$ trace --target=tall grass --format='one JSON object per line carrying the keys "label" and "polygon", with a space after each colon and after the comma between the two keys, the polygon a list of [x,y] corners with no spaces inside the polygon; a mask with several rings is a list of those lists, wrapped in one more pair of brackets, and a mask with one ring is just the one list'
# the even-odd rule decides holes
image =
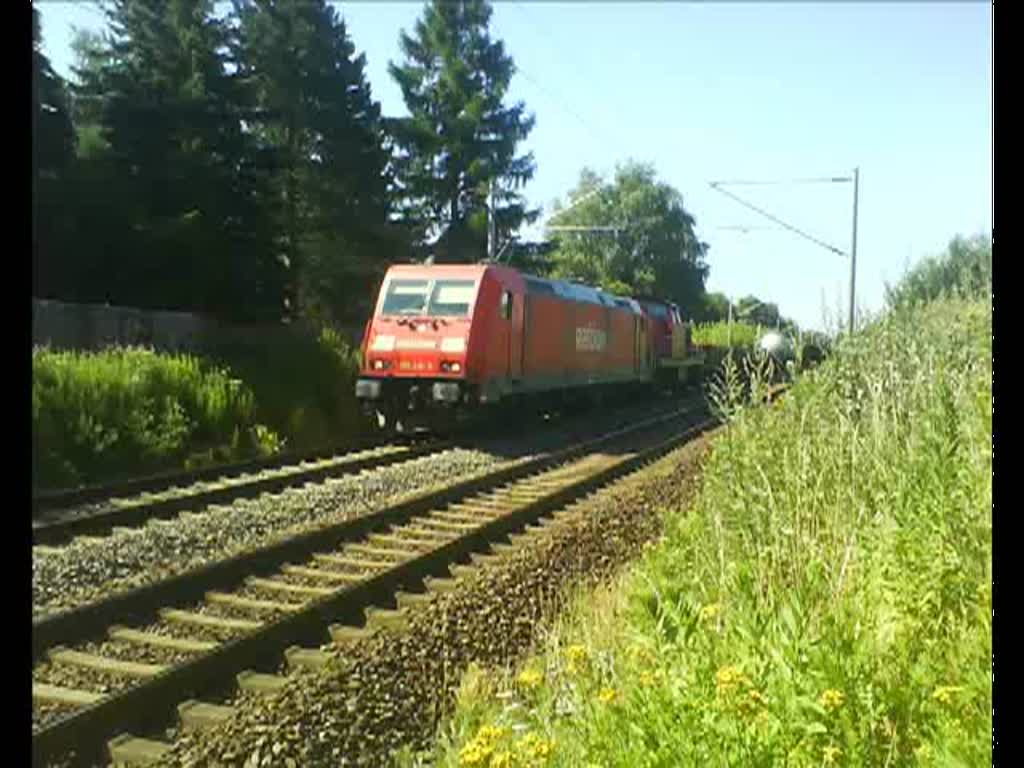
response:
{"label": "tall grass", "polygon": [[112,349],[97,353],[61,352],[41,348],[33,351],[32,366],[33,484],[38,487],[66,486],[115,478],[183,465],[194,452],[205,450],[225,460],[259,454],[261,447],[273,446],[276,437],[256,421],[253,391],[227,372],[190,355],[166,355],[142,348]]}
{"label": "tall grass", "polygon": [[438,765],[494,766],[873,765],[976,766],[991,763],[991,328],[989,303],[952,299],[896,311],[863,333],[843,340],[827,363],[805,375],[776,407],[745,409],[722,388],[720,408],[732,418],[704,470],[702,491],[692,508],[668,513],[664,540],[612,589],[580,600],[578,607],[546,640],[542,651],[517,671],[484,673],[468,685],[437,751]]}

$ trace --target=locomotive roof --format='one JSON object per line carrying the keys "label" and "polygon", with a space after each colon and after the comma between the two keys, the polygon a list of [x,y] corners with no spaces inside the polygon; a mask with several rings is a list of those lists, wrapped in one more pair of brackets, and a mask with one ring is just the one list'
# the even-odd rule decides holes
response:
{"label": "locomotive roof", "polygon": [[619,296],[582,284],[569,281],[537,277],[503,265],[482,264],[436,265],[412,264],[408,265],[394,265],[388,270],[423,272],[434,272],[452,274],[470,275],[481,274],[489,269],[510,270],[517,272],[523,278],[529,293],[553,295],[572,301],[625,309],[637,314],[641,314],[641,308],[638,302],[632,298]]}

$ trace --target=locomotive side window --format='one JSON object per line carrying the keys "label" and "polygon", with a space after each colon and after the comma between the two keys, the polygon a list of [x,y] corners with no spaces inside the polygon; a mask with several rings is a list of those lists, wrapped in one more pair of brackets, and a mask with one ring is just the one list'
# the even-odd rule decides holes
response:
{"label": "locomotive side window", "polygon": [[504,291],[502,295],[501,308],[501,317],[505,319],[511,319],[512,315],[512,308],[513,302],[512,293],[509,291]]}

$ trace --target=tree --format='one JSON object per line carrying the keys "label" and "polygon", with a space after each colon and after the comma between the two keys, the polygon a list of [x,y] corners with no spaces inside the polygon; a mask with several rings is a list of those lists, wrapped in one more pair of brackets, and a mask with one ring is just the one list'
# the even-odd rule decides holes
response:
{"label": "tree", "polygon": [[781,324],[781,317],[776,304],[765,302],[751,294],[739,300],[735,305],[735,312],[736,318],[748,323],[768,327],[774,327]]}
{"label": "tree", "polygon": [[[227,72],[230,31],[224,21],[214,18],[212,0],[113,0],[103,8],[112,32],[100,41],[81,41],[75,107],[89,127],[90,148],[96,176],[108,176],[114,188],[102,189],[106,219],[117,223],[118,236],[113,254],[97,247],[83,255],[100,260],[92,288],[96,298],[142,306],[199,310],[237,318],[280,316],[280,278],[264,213],[257,150],[242,124],[246,102],[244,84]],[[98,194],[94,189],[82,188],[78,195]]]}
{"label": "tree", "polygon": [[695,220],[685,209],[681,195],[670,186],[657,180],[652,167],[630,162],[618,168],[613,183],[608,183],[591,170],[584,169],[577,187],[568,195],[573,207],[557,208],[552,222],[560,226],[613,227],[616,231],[572,232],[553,232],[558,247],[552,257],[555,275],[597,285],[611,291],[636,295],[654,295],[677,302],[688,316],[701,305],[708,268],[706,261],[708,246],[697,238],[694,230]]}
{"label": "tree", "polygon": [[992,239],[980,234],[969,238],[957,236],[952,239],[944,252],[938,256],[926,259],[907,272],[896,286],[886,286],[886,302],[891,308],[918,302],[927,302],[946,294],[955,294],[973,297],[991,295],[992,287]]}
{"label": "tree", "polygon": [[389,155],[378,102],[373,101],[365,73],[365,55],[357,56],[343,21],[324,0],[235,0],[234,9],[239,22],[237,59],[240,77],[254,87],[259,116],[252,124],[261,144],[277,158],[272,187],[281,203],[274,214],[280,249],[290,271],[290,301],[297,311],[327,319],[339,319],[396,252],[396,232],[389,224]]}
{"label": "tree", "polygon": [[48,295],[54,293],[55,281],[61,273],[60,253],[67,238],[66,233],[68,228],[63,181],[75,154],[75,138],[71,120],[65,83],[53,70],[49,61],[43,52],[38,11],[32,7],[32,142],[33,188],[33,290],[36,295]]}
{"label": "tree", "polygon": [[439,261],[477,261],[485,252],[489,183],[495,182],[496,232],[505,237],[538,214],[527,209],[518,189],[533,176],[535,166],[532,153],[516,156],[516,146],[526,138],[535,123],[521,102],[507,108],[503,103],[515,67],[502,42],[491,40],[488,27],[492,11],[488,0],[429,0],[411,36],[403,31],[399,40],[406,61],[400,66],[391,62],[389,70],[401,89],[410,117],[393,120],[391,128],[399,148],[396,164],[400,193],[405,197],[404,216],[414,230],[419,246],[438,235],[434,250]]}
{"label": "tree", "polygon": [[55,176],[64,171],[74,157],[75,145],[65,83],[53,70],[49,61],[43,52],[38,11],[33,6],[32,13],[33,67],[32,76],[33,123],[32,127],[33,153],[33,166],[36,179]]}

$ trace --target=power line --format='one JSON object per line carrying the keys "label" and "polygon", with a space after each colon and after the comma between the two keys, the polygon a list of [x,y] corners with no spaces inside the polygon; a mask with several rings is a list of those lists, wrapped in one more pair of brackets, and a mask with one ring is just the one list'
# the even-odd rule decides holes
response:
{"label": "power line", "polygon": [[784,180],[730,180],[710,182],[713,185],[723,185],[738,186],[745,185],[749,186],[756,185],[773,185],[796,184],[829,183],[834,183],[849,182],[853,181],[853,177],[812,177],[808,178],[803,178]]}
{"label": "power line", "polygon": [[733,199],[740,204],[768,218],[788,230],[827,249],[828,250],[841,256],[849,256],[845,252],[803,231],[768,212],[746,201],[734,194],[724,189],[719,185],[726,182],[709,182],[711,188]]}

